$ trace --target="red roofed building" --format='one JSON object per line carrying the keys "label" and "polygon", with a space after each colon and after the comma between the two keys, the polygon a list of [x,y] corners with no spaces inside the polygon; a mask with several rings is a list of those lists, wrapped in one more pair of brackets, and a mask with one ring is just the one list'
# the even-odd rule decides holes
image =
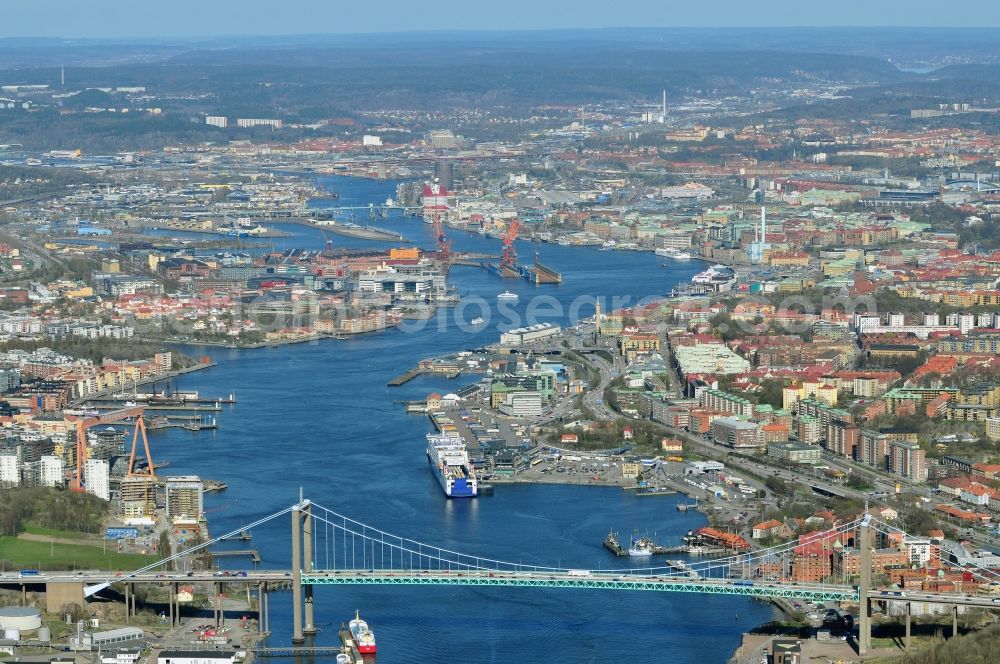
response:
{"label": "red roofed building", "polygon": [[750,545],[745,539],[738,535],[715,529],[711,527],[704,527],[697,530],[696,534],[712,543],[725,548],[739,551],[750,550]]}

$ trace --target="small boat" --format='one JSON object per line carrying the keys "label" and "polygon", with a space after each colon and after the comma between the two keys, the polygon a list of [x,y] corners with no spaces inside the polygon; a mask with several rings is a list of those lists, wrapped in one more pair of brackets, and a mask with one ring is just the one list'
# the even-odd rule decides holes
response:
{"label": "small boat", "polygon": [[691,254],[685,252],[681,252],[671,256],[676,260],[688,260],[692,258]]}
{"label": "small boat", "polygon": [[336,657],[336,664],[351,664],[351,660],[349,655],[345,653],[339,653]]}
{"label": "small boat", "polygon": [[497,295],[497,300],[505,300],[514,301],[519,299],[519,296],[517,294],[510,291],[505,291]]}
{"label": "small boat", "polygon": [[363,654],[376,653],[376,645],[374,635],[367,622],[361,619],[359,615],[359,611],[356,611],[356,617],[349,622],[348,626],[358,651]]}
{"label": "small boat", "polygon": [[472,325],[481,325],[485,322],[483,318],[481,317],[476,317],[470,321],[471,326]]}
{"label": "small boat", "polygon": [[652,541],[647,537],[640,537],[632,540],[628,553],[630,557],[647,557],[652,556],[654,552]]}

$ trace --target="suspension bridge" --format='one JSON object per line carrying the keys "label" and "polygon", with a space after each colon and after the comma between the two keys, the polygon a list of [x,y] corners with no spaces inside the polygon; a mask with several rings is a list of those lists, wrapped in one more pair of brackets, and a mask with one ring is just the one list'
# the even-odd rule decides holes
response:
{"label": "suspension bridge", "polygon": [[[202,544],[132,572],[108,578],[108,573],[46,573],[28,581],[36,583],[87,582],[84,594],[89,597],[115,584],[124,584],[127,607],[130,587],[136,583],[169,583],[209,581],[219,587],[231,583],[257,584],[262,630],[267,628],[268,586],[290,584],[293,603],[293,644],[302,643],[305,636],[316,632],[313,590],[317,586],[373,585],[394,586],[484,586],[672,592],[851,603],[860,605],[858,648],[863,655],[870,648],[872,602],[906,602],[906,623],[909,636],[910,602],[951,605],[957,623],[957,607],[1000,608],[988,595],[873,588],[873,538],[905,538],[905,532],[867,514],[822,532],[822,538],[856,545],[860,558],[858,584],[831,581],[812,583],[791,581],[791,560],[799,541],[752,551],[735,551],[728,557],[644,567],[591,569],[528,564],[455,551],[381,530],[303,498],[297,503]],[[289,570],[246,570],[223,576],[209,572],[160,572],[172,562],[289,514],[291,522],[291,565]],[[1000,572],[982,566],[968,565],[960,569],[980,583],[1000,584]]]}

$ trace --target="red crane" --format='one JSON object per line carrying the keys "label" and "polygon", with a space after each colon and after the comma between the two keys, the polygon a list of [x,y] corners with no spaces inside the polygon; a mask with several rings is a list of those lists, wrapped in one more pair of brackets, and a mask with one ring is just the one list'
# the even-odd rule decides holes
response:
{"label": "red crane", "polygon": [[504,234],[501,236],[503,247],[501,258],[501,268],[515,268],[517,257],[514,245],[520,226],[519,220],[515,218],[510,221]]}
{"label": "red crane", "polygon": [[444,232],[443,225],[439,216],[435,214],[432,218],[437,244],[437,255],[439,259],[447,263],[450,263],[452,255],[451,243],[447,238]]}
{"label": "red crane", "polygon": [[152,473],[152,460],[149,454],[149,448],[142,417],[144,410],[144,406],[130,406],[121,409],[100,414],[87,416],[72,416],[76,432],[76,466],[70,487],[73,492],[84,492],[83,471],[87,459],[88,453],[86,430],[96,425],[113,423],[132,418],[136,418],[136,428],[128,471],[132,475],[138,437],[141,433],[148,462]]}

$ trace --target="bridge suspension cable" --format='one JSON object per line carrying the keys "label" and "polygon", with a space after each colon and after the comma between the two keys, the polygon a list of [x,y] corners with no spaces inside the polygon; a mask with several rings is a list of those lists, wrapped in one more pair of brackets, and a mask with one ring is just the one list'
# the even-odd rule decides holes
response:
{"label": "bridge suspension cable", "polygon": [[[726,577],[733,567],[739,567],[748,572],[750,567],[775,558],[801,545],[796,541],[754,552],[741,553],[725,558],[687,564],[682,568],[672,565],[629,568],[584,569],[530,564],[508,561],[462,553],[410,539],[373,527],[312,502],[312,518],[322,525],[324,543],[319,541],[320,528],[312,529],[314,562],[318,568],[320,563],[328,570],[377,570],[480,571],[523,572],[568,574],[577,573],[627,575],[631,576]],[[854,530],[860,524],[861,518],[824,532],[824,537],[834,536]]]}

